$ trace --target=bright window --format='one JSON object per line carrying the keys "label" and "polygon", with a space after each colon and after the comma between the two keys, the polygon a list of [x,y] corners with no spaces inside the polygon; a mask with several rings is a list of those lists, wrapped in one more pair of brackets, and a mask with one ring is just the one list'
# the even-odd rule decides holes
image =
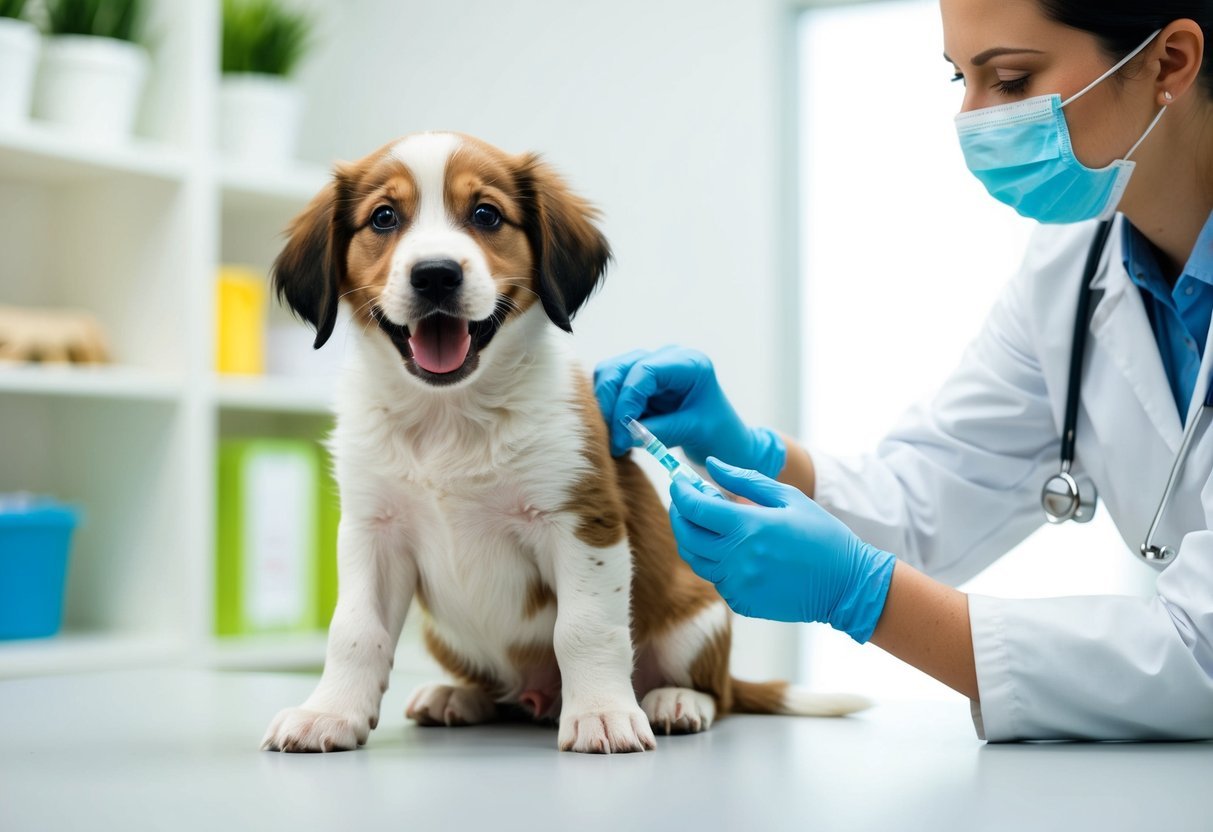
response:
{"label": "bright window", "polygon": [[[1033,225],[991,199],[964,166],[952,122],[964,94],[945,60],[937,0],[901,0],[808,11],[800,17],[799,42],[803,306],[803,436],[836,454],[870,451],[908,406],[932,393],[956,365],[966,344],[976,335],[1001,288],[1017,269]],[[963,588],[984,594],[1019,597],[1104,593],[1141,594],[1148,590],[1148,568],[1136,564],[1102,509],[1090,525],[1045,528]],[[812,627],[805,641],[806,679],[813,687],[856,690],[880,698],[951,695],[944,687],[869,646],[862,648],[823,627]]]}

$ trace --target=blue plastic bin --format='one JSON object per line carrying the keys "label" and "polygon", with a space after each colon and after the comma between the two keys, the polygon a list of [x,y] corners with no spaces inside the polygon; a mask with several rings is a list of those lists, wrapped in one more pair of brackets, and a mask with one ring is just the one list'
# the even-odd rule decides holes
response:
{"label": "blue plastic bin", "polygon": [[0,495],[0,639],[20,639],[53,636],[61,626],[65,583],[71,536],[79,521],[79,512],[74,508],[47,498],[31,497],[27,495]]}

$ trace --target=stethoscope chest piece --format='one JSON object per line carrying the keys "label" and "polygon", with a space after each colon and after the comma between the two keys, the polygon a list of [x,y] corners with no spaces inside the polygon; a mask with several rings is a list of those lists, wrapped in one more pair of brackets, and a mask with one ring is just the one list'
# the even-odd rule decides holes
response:
{"label": "stethoscope chest piece", "polygon": [[1149,545],[1143,542],[1140,547],[1140,553],[1142,558],[1149,563],[1157,565],[1167,565],[1175,559],[1177,551],[1168,546]]}
{"label": "stethoscope chest piece", "polygon": [[1063,470],[1049,478],[1045,483],[1041,493],[1041,504],[1048,521],[1053,524],[1060,524],[1071,520],[1080,523],[1089,522],[1094,516],[1097,503],[1097,494],[1093,483],[1086,481],[1081,488],[1073,476],[1067,471]]}

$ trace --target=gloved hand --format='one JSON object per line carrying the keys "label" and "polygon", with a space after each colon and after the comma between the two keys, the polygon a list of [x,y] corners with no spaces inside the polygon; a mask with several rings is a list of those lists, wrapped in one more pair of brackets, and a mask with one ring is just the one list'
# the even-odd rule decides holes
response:
{"label": "gloved hand", "polygon": [[742,422],[719,386],[711,360],[701,352],[670,345],[655,351],[638,350],[600,363],[594,373],[595,392],[610,434],[612,455],[621,456],[633,446],[633,441],[621,422],[626,416],[640,421],[669,447],[681,447],[691,460],[702,465],[709,454],[732,463],[760,471],[773,477],[778,475],[785,463],[786,449],[782,440],[774,431],[764,428],[750,428]]}
{"label": "gloved hand", "polygon": [[870,638],[884,608],[895,562],[894,556],[862,542],[841,522],[796,489],[751,470],[739,469],[710,457],[707,470],[722,487],[757,504],[739,504],[717,495],[702,492],[679,477],[672,482],[670,516],[680,553],[698,575],[712,582],[732,609],[745,616],[792,622],[825,622],[863,644]]}

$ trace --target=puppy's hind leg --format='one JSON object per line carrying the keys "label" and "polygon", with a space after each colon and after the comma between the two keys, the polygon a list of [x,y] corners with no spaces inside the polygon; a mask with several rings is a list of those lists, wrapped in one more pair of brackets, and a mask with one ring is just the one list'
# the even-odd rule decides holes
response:
{"label": "puppy's hind leg", "polygon": [[492,720],[496,715],[496,704],[486,691],[479,687],[468,685],[453,686],[448,684],[434,683],[420,686],[414,691],[405,709],[405,716],[424,726],[456,726],[480,724]]}
{"label": "puppy's hind leg", "polygon": [[655,731],[667,733],[696,733],[709,729],[717,716],[728,712],[731,706],[731,690],[728,666],[731,633],[728,607],[720,600],[713,600],[689,618],[675,624],[655,637],[649,646],[655,657],[660,675],[666,684],[644,693],[641,706]]}
{"label": "puppy's hind leg", "polygon": [[666,734],[687,733],[696,733],[707,730],[715,719],[716,705],[714,698],[705,693],[688,688],[665,687],[650,690],[641,701],[641,706],[655,732],[662,732]]}
{"label": "puppy's hind leg", "polygon": [[687,619],[671,627],[652,640],[651,646],[663,677],[678,686],[653,689],[643,697],[642,706],[655,729],[669,733],[691,733],[708,729],[714,718],[733,713],[828,717],[843,716],[869,707],[871,703],[862,697],[850,694],[812,693],[790,685],[784,681],[750,682],[732,678],[729,671],[731,636],[730,612],[722,600],[715,600]]}

